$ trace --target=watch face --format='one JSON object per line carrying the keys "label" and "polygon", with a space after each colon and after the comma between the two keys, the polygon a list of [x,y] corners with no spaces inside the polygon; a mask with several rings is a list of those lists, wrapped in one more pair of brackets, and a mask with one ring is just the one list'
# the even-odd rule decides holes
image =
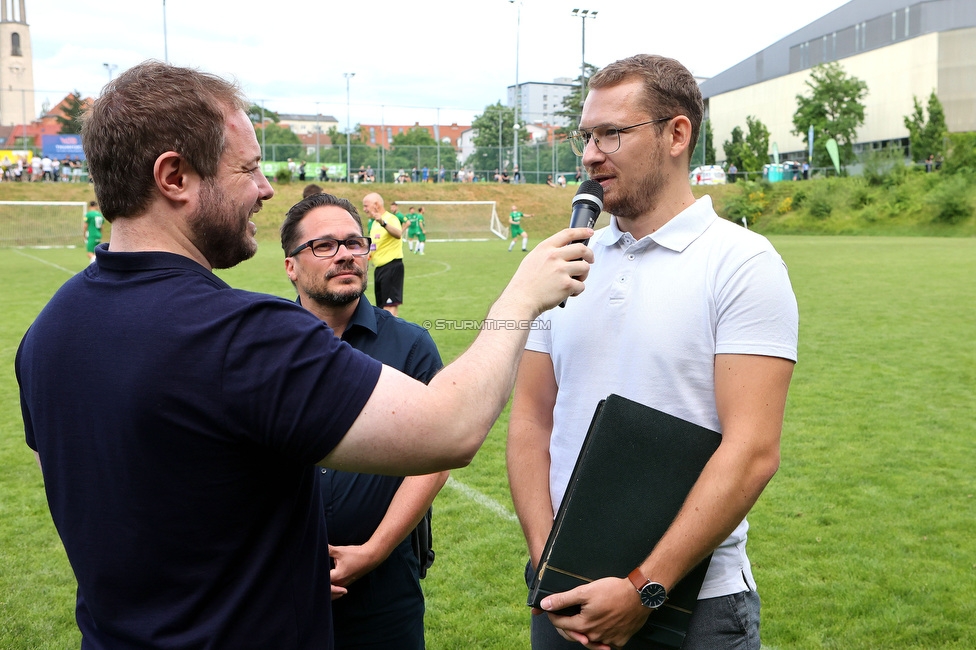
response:
{"label": "watch face", "polygon": [[657,609],[663,605],[667,597],[667,592],[663,585],[653,582],[648,582],[640,591],[641,602],[643,606],[653,609]]}

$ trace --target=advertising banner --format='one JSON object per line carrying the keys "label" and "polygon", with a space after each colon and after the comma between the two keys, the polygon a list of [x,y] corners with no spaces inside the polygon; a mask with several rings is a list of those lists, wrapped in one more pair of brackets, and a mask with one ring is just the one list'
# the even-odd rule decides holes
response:
{"label": "advertising banner", "polygon": [[60,134],[56,135],[42,135],[42,151],[44,156],[61,160],[68,158],[72,159],[85,160],[82,144],[81,136],[77,134]]}

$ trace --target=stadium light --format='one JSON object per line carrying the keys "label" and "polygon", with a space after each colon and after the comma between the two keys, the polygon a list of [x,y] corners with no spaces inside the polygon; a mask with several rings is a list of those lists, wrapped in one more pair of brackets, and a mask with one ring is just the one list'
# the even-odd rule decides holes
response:
{"label": "stadium light", "polygon": [[[520,103],[519,66],[520,19],[522,0],[509,0],[509,2],[515,4],[517,8],[516,50],[515,55],[516,64],[515,75],[515,87],[514,102],[515,106],[514,119],[515,126],[514,141],[514,150],[513,154],[514,162],[514,166],[518,167],[519,163],[518,134]],[[516,180],[513,168],[513,181],[517,181]]]}
{"label": "stadium light", "polygon": [[316,100],[315,104],[316,108],[316,165],[318,165],[320,161],[319,158],[320,136],[321,131],[320,122],[321,114],[319,110],[319,106],[320,102]]}
{"label": "stadium light", "polygon": [[163,25],[164,47],[164,62],[168,64],[168,40],[167,35],[166,12],[166,0],[162,0],[163,18]]}
{"label": "stadium light", "polygon": [[585,98],[586,94],[585,71],[585,22],[587,18],[594,19],[597,17],[598,11],[593,11],[586,9],[579,9],[577,8],[572,10],[572,16],[582,18],[582,51],[581,74],[581,105]]}
{"label": "stadium light", "polygon": [[350,111],[350,79],[357,73],[347,73],[343,73],[346,80],[347,92],[347,157],[346,161],[347,165],[347,171],[346,182],[350,183],[351,161],[351,134]]}

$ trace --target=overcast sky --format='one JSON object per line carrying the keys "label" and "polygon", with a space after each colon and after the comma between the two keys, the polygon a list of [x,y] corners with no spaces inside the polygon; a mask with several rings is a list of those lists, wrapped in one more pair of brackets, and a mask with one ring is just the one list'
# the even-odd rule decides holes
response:
{"label": "overcast sky", "polygon": [[27,0],[26,12],[32,39],[37,110],[45,100],[53,105],[73,90],[95,97],[112,75],[149,58],[194,67],[237,80],[252,100],[278,112],[333,115],[344,128],[347,118],[346,73],[356,73],[349,81],[349,118],[352,124],[470,123],[487,105],[506,100],[506,88],[518,82],[550,82],[557,78],[578,76],[582,55],[584,21],[572,15],[572,8],[597,10],[597,17],[585,20],[585,60],[598,67],[632,54],[645,52],[675,57],[699,77],[711,77],[844,4],[847,0],[792,2],[784,0],[704,0],[670,3],[653,0],[552,0],[428,0],[417,2],[382,0],[239,2],[204,0]]}

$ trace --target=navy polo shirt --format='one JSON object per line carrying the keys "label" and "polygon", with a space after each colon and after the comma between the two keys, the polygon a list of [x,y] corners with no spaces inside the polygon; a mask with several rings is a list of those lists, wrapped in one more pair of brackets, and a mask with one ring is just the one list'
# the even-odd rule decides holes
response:
{"label": "navy polo shirt", "polygon": [[85,648],[332,648],[327,537],[314,464],[334,448],[359,414],[378,381],[381,364],[336,339],[329,327],[289,300],[234,289],[191,259],[168,253],[112,253],[104,245],[97,250],[97,262],[68,281],[44,308],[23,339],[16,360],[27,443],[40,454],[49,507],[78,581],[77,618]]}
{"label": "navy polo shirt", "polygon": [[[426,329],[394,316],[387,311],[371,305],[364,295],[360,300],[341,339],[369,356],[422,382],[428,383],[443,365],[435,344]],[[331,545],[360,545],[369,540],[383,518],[402,481],[402,477],[354,473],[322,468],[320,482]]]}

